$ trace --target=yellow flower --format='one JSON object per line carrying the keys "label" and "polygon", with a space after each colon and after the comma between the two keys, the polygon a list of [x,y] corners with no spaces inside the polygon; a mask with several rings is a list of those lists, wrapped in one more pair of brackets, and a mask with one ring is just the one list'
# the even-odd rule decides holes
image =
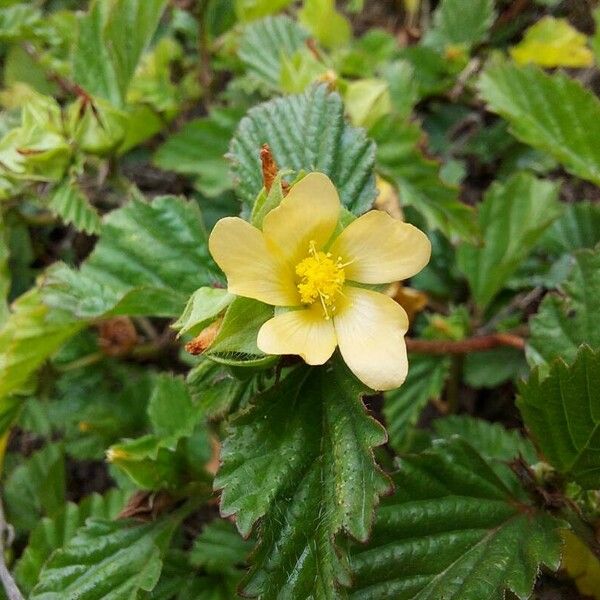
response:
{"label": "yellow flower", "polygon": [[209,240],[209,251],[228,278],[228,292],[292,310],[276,309],[275,316],[264,324],[259,331],[257,345],[264,353],[277,355],[292,354],[301,356],[309,365],[319,365],[328,361],[338,345],[344,360],[357,377],[372,389],[383,390],[393,389],[404,382],[408,367],[404,337],[409,325],[405,310],[385,294],[366,289],[360,284],[384,284],[407,278],[419,272],[429,261],[431,246],[425,234],[415,227],[376,210],[364,214],[334,237],[342,207],[335,186],[326,175],[314,172],[307,175],[291,189],[280,205],[265,216],[262,231],[238,217],[223,218],[215,226]]}

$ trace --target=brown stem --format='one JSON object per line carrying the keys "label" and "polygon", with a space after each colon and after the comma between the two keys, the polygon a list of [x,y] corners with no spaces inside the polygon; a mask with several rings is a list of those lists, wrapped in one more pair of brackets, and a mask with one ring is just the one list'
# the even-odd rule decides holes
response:
{"label": "brown stem", "polygon": [[489,335],[474,337],[458,341],[434,340],[424,340],[420,339],[406,338],[407,351],[416,354],[429,354],[433,355],[458,354],[466,354],[474,352],[488,351],[501,346],[507,346],[522,350],[525,348],[525,340],[517,335],[506,333],[497,333]]}

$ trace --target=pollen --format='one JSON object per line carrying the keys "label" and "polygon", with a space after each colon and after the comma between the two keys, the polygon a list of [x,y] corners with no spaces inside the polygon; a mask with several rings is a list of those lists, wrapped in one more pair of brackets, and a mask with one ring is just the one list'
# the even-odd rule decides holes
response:
{"label": "pollen", "polygon": [[311,241],[309,245],[309,256],[296,265],[295,271],[300,280],[297,286],[302,304],[311,305],[317,301],[321,303],[326,319],[330,319],[331,315],[335,310],[335,304],[337,297],[341,294],[345,279],[344,266],[341,257],[334,259],[331,254],[316,250],[315,242]]}

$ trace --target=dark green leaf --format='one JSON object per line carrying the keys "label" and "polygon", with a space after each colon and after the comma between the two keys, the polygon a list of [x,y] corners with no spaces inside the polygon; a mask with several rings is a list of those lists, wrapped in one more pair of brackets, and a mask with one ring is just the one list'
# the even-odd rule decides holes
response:
{"label": "dark green leaf", "polygon": [[529,598],[541,564],[557,570],[560,562],[561,541],[557,530],[560,524],[557,520],[531,506],[522,493],[515,497],[478,453],[462,440],[456,439],[449,442],[439,442],[422,454],[405,456],[401,461],[399,471],[395,478],[397,489],[395,496],[380,507],[369,546],[356,549],[350,561],[356,582],[351,598],[369,600],[388,599],[405,600],[501,600],[507,588],[521,599]]}
{"label": "dark green leaf", "polygon": [[[250,211],[256,197],[263,186],[259,153],[263,144],[268,143],[279,168],[292,170],[297,174],[300,170],[325,172],[337,187],[342,204],[357,215],[370,208],[376,195],[373,169],[375,154],[374,144],[365,136],[364,132],[345,123],[343,105],[339,95],[328,91],[326,86],[315,86],[304,94],[275,99],[252,108],[242,120],[230,146],[230,152],[236,192],[244,204],[246,212]],[[289,179],[293,181],[294,174]]]}
{"label": "dark green leaf", "polygon": [[563,214],[549,229],[543,239],[543,247],[558,254],[585,248],[591,249],[600,242],[600,204],[589,202],[579,202],[568,206]]}
{"label": "dark green leaf", "polygon": [[359,540],[367,539],[378,497],[389,489],[389,481],[373,461],[372,448],[385,442],[385,432],[366,412],[360,400],[361,389],[342,366],[309,371],[303,368],[295,369],[285,380],[255,398],[253,405],[235,418],[221,451],[222,466],[215,481],[215,487],[222,488],[221,509],[223,516],[236,515],[238,530],[247,535],[256,521],[263,517],[260,527],[260,540],[252,570],[245,582],[245,593],[266,599],[284,596],[298,598],[335,598],[335,581],[348,583],[347,574],[334,543],[336,534],[342,529]]}
{"label": "dark green leaf", "polygon": [[552,363],[548,377],[541,381],[539,370],[533,372],[528,382],[520,385],[518,402],[525,424],[545,457],[558,471],[575,480],[586,489],[600,489],[600,405],[597,391],[600,384],[600,354],[584,346],[578,353],[574,363],[570,366],[560,359]]}
{"label": "dark green leaf", "polygon": [[100,216],[79,187],[75,181],[67,179],[55,189],[51,197],[49,205],[50,210],[61,218],[65,223],[72,224],[77,229],[90,234],[99,232],[101,225]]}

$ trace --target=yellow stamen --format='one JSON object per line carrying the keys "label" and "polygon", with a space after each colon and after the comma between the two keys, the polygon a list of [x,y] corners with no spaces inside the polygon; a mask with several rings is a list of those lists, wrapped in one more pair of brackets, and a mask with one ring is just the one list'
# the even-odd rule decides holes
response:
{"label": "yellow stamen", "polygon": [[296,274],[301,278],[297,286],[303,304],[310,305],[319,300],[322,306],[325,318],[329,319],[335,310],[336,297],[341,294],[345,279],[345,275],[341,257],[334,260],[331,254],[316,250],[315,242],[311,241],[309,245],[309,256],[301,261],[295,268]]}

